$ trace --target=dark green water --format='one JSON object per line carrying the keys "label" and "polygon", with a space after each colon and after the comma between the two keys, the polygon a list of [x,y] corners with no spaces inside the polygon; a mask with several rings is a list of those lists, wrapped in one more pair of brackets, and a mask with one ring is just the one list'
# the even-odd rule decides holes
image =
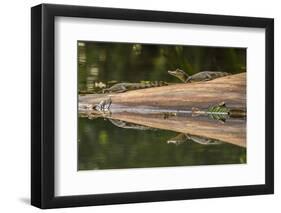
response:
{"label": "dark green water", "polygon": [[[147,45],[118,43],[84,42],[78,42],[78,64],[79,90],[94,93],[117,82],[163,81],[172,82],[179,82],[179,80],[167,74],[167,70],[173,70],[177,68],[181,68],[190,74],[205,70],[223,71],[233,73],[245,72],[246,64],[246,49],[238,48],[217,48],[205,47],[183,46]],[[86,118],[79,118],[78,129],[78,170],[132,168],[155,167],[224,164],[246,163],[246,149],[225,143],[218,145],[202,145],[191,141],[187,141],[179,145],[169,144],[166,141],[174,137],[179,133],[170,131],[158,130],[148,130],[144,131],[132,129],[125,129],[115,126],[107,120],[100,118],[94,120],[90,120]]]}

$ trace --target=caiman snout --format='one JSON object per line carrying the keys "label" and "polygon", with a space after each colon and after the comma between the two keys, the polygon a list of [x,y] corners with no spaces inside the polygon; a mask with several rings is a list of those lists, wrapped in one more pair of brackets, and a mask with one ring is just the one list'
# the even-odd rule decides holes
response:
{"label": "caiman snout", "polygon": [[179,71],[178,69],[174,70],[168,70],[168,73],[171,75],[177,75]]}

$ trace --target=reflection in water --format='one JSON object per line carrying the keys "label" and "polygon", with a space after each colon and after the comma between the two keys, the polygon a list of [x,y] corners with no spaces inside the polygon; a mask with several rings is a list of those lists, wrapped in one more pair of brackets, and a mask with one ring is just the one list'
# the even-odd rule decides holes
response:
{"label": "reflection in water", "polygon": [[[245,119],[241,119],[242,111],[232,111],[239,118],[229,118],[230,113],[224,107],[223,103],[219,103],[211,108],[181,108],[173,109],[157,108],[150,106],[128,107],[109,102],[107,99],[102,99],[97,102],[105,101],[94,110],[92,105],[78,105],[82,109],[79,117],[78,134],[78,170],[134,168],[203,165],[230,164],[246,163],[245,135],[246,125]],[[135,82],[145,84],[153,84],[153,82],[160,82],[179,83],[179,79],[167,74],[167,70],[173,70],[178,67],[184,70],[190,76],[203,70],[218,70],[235,74],[245,72],[246,56],[245,48],[220,48],[168,45],[122,44],[118,43],[84,42],[79,41],[78,49],[79,93],[99,95],[117,83],[128,82]],[[221,114],[215,115],[212,111],[217,111]],[[185,130],[191,130],[195,134],[191,134]],[[101,116],[100,111],[104,112]]]}
{"label": "reflection in water", "polygon": [[[79,118],[79,170],[105,169],[128,168],[155,167],[180,166],[203,165],[246,163],[246,149],[242,147],[237,146],[226,143],[222,143],[215,145],[217,142],[212,145],[212,140],[206,139],[207,144],[201,143],[205,140],[199,137],[184,135],[172,131],[149,129],[142,131],[135,129],[121,128],[102,118],[98,118],[93,121],[85,118]],[[178,137],[185,137],[180,139]]]}
{"label": "reflection in water", "polygon": [[[80,115],[94,119],[79,118],[79,170],[102,169],[129,168],[148,167],[202,165],[227,164],[246,163],[246,148],[228,144],[235,143],[235,140],[243,140],[245,136],[245,121],[244,117],[234,118],[230,118],[222,123],[219,118],[210,120],[209,115],[192,116],[192,110],[174,114],[170,110],[163,113],[163,109],[143,108],[139,109],[126,107],[112,104],[108,99],[104,100],[99,108],[107,112],[95,117],[89,117],[85,111]],[[197,130],[202,132],[201,128],[207,135],[209,131],[215,136],[219,138],[229,138],[230,141],[224,141],[217,139],[186,133],[179,132],[189,130],[193,132]],[[199,122],[201,125],[193,125],[194,122]],[[190,123],[195,129],[186,125]],[[210,128],[210,123],[214,128]],[[223,131],[222,127],[228,131]],[[129,120],[129,123],[123,120]],[[206,126],[209,130],[204,129]],[[235,135],[235,131],[239,136]],[[90,110],[92,113],[92,106]]]}
{"label": "reflection in water", "polygon": [[167,143],[172,143],[177,144],[177,145],[185,142],[191,140],[194,142],[204,145],[218,145],[224,143],[221,141],[217,140],[200,136],[193,135],[180,133],[180,134],[173,138],[168,140]]}
{"label": "reflection in water", "polygon": [[128,129],[143,130],[154,130],[155,128],[150,127],[136,124],[132,123],[125,122],[120,120],[110,119],[108,119],[112,124],[118,127]]}

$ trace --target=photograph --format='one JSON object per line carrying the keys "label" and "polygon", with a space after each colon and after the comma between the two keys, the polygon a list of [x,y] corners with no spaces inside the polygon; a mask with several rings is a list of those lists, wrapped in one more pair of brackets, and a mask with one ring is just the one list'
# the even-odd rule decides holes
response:
{"label": "photograph", "polygon": [[[222,15],[220,11],[212,11],[212,4],[200,13],[188,9],[179,11],[170,7],[163,10],[158,7],[141,8],[99,6],[47,4],[44,3],[31,7],[31,125],[31,175],[31,205],[42,209],[185,200],[274,194],[274,18],[265,17],[252,13],[250,9],[247,14],[231,12]],[[248,206],[249,211],[256,202],[253,200]],[[220,208],[225,210],[226,204]],[[243,198],[244,203],[250,203]]]}
{"label": "photograph", "polygon": [[170,44],[129,43],[78,40],[77,45],[77,59],[78,123],[77,136],[78,158],[77,171],[93,170],[192,166],[247,164],[246,117],[246,102],[247,48],[231,47],[201,46]]}

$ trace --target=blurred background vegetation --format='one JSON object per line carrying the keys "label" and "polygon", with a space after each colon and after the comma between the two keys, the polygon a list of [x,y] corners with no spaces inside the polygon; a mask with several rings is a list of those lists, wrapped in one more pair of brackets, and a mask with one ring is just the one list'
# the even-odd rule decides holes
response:
{"label": "blurred background vegetation", "polygon": [[169,45],[157,45],[141,44],[119,43],[87,42],[79,41],[78,44],[78,50],[79,90],[82,91],[94,92],[99,90],[103,87],[108,87],[117,82],[128,82],[153,81],[179,82],[178,79],[166,73],[169,70],[174,70],[179,67],[190,75],[201,71],[222,71],[232,73],[246,72],[246,49],[242,48],[230,48],[208,47],[189,46]]}
{"label": "blurred background vegetation", "polygon": [[[246,71],[246,49],[242,48],[203,47],[193,46],[140,44],[120,43],[90,42],[78,41],[78,86],[79,92],[93,93],[97,92],[118,82],[164,81],[169,82],[176,82],[180,83],[178,79],[166,73],[169,70],[173,70],[177,68],[181,68],[189,74],[193,74],[202,71],[222,71],[235,74]],[[78,133],[78,170],[106,169],[152,167],[173,166],[201,165],[222,164],[246,163],[246,149],[229,144],[215,145],[210,146],[197,144],[191,141],[178,145],[165,143],[171,138],[174,137],[179,133],[168,131],[159,130],[155,131],[144,131],[129,129],[123,129],[115,126],[110,122],[101,118],[93,120],[89,120],[85,118],[79,118]]]}

